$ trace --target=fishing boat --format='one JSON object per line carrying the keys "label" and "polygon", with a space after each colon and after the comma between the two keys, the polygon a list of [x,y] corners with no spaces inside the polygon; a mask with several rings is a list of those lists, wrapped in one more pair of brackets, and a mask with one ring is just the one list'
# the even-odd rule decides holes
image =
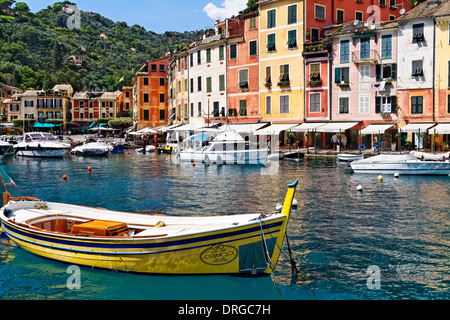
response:
{"label": "fishing boat", "polygon": [[25,133],[22,141],[15,145],[14,146],[14,151],[17,156],[31,157],[58,158],[64,157],[68,152],[70,145],[58,141],[51,133],[39,132],[34,132],[30,133]]}
{"label": "fishing boat", "polygon": [[92,143],[87,143],[76,147],[71,150],[70,153],[79,156],[107,156],[112,149],[113,148],[104,142],[90,142]]}
{"label": "fishing boat", "polygon": [[293,151],[285,152],[283,153],[283,157],[285,160],[292,161],[299,161],[305,158],[305,154],[298,149],[297,151]]}
{"label": "fishing boat", "polygon": [[289,185],[281,212],[245,214],[236,214],[228,216],[167,216],[127,213],[67,204],[49,202],[27,197],[12,197],[6,190],[3,196],[4,206],[0,210],[0,218],[3,231],[17,246],[36,255],[72,264],[98,268],[129,272],[159,274],[227,274],[264,275],[271,274],[276,267],[286,233],[297,181]]}
{"label": "fishing boat", "polygon": [[337,157],[339,161],[349,162],[361,160],[365,159],[363,154],[355,154],[341,153],[337,155]]}
{"label": "fishing boat", "polygon": [[450,175],[450,164],[449,160],[441,161],[425,161],[418,158],[411,154],[405,154],[403,155],[380,155],[362,160],[350,162],[351,167],[355,173],[389,174],[393,174],[397,173],[401,175]]}
{"label": "fishing boat", "polygon": [[256,143],[255,143],[244,140],[244,138],[235,131],[231,130],[227,130],[217,134],[210,142],[208,139],[202,141],[202,144],[197,148],[183,148],[176,156],[183,162],[198,162],[210,164],[265,164],[269,154],[269,149],[265,147],[260,149]]}

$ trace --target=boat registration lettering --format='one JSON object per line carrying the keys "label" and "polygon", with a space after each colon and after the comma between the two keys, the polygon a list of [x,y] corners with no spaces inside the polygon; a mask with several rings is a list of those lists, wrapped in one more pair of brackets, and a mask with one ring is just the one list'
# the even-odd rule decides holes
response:
{"label": "boat registration lettering", "polygon": [[231,246],[220,244],[211,247],[207,249],[201,253],[200,258],[204,263],[211,265],[222,265],[227,264],[235,260],[238,255],[238,250]]}

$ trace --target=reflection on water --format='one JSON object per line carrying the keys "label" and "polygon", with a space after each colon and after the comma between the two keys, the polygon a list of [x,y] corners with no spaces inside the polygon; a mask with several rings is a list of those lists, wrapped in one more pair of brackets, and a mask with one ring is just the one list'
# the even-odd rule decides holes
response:
{"label": "reflection on water", "polygon": [[[354,175],[347,163],[337,163],[336,158],[307,158],[299,163],[280,161],[278,171],[275,175],[262,175],[260,166],[231,165],[173,164],[166,155],[132,153],[128,155],[112,155],[107,158],[82,158],[72,157],[65,160],[12,158],[5,159],[3,166],[21,188],[12,195],[27,195],[47,200],[133,212],[175,215],[211,215],[274,211],[276,203],[283,203],[287,184],[299,179],[296,196],[298,207],[294,208],[288,230],[288,234],[300,274],[297,279],[293,279],[287,249],[282,254],[274,276],[254,279],[218,276],[204,277],[175,277],[132,275],[98,270],[82,269],[82,291],[69,291],[64,285],[67,278],[66,265],[33,256],[17,248],[1,247],[2,296],[6,299],[40,299],[46,297],[54,299],[326,299],[449,299],[449,223],[450,177],[433,177],[385,176],[383,181],[379,182],[376,175]],[[374,265],[381,269],[381,290],[372,290],[367,287],[367,268]],[[363,186],[362,193],[355,190],[359,184]],[[87,166],[92,166],[92,172],[88,174]],[[62,179],[64,173],[69,177],[66,181]]]}

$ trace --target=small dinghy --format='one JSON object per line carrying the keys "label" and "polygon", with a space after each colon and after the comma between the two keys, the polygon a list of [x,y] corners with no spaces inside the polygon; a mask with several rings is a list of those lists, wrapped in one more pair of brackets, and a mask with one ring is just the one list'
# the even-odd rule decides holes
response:
{"label": "small dinghy", "polygon": [[341,153],[337,155],[339,161],[350,162],[359,160],[363,160],[364,159],[364,155],[362,154],[349,154]]}

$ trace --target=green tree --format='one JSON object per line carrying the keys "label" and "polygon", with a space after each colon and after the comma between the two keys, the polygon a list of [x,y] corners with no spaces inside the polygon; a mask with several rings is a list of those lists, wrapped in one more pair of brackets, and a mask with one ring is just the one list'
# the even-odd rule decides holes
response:
{"label": "green tree", "polygon": [[1,12],[5,12],[7,9],[11,9],[12,5],[14,4],[15,0],[0,0],[0,10]]}
{"label": "green tree", "polygon": [[30,11],[29,7],[26,3],[22,2],[17,2],[15,5],[15,6],[14,10],[19,13],[25,13]]}

